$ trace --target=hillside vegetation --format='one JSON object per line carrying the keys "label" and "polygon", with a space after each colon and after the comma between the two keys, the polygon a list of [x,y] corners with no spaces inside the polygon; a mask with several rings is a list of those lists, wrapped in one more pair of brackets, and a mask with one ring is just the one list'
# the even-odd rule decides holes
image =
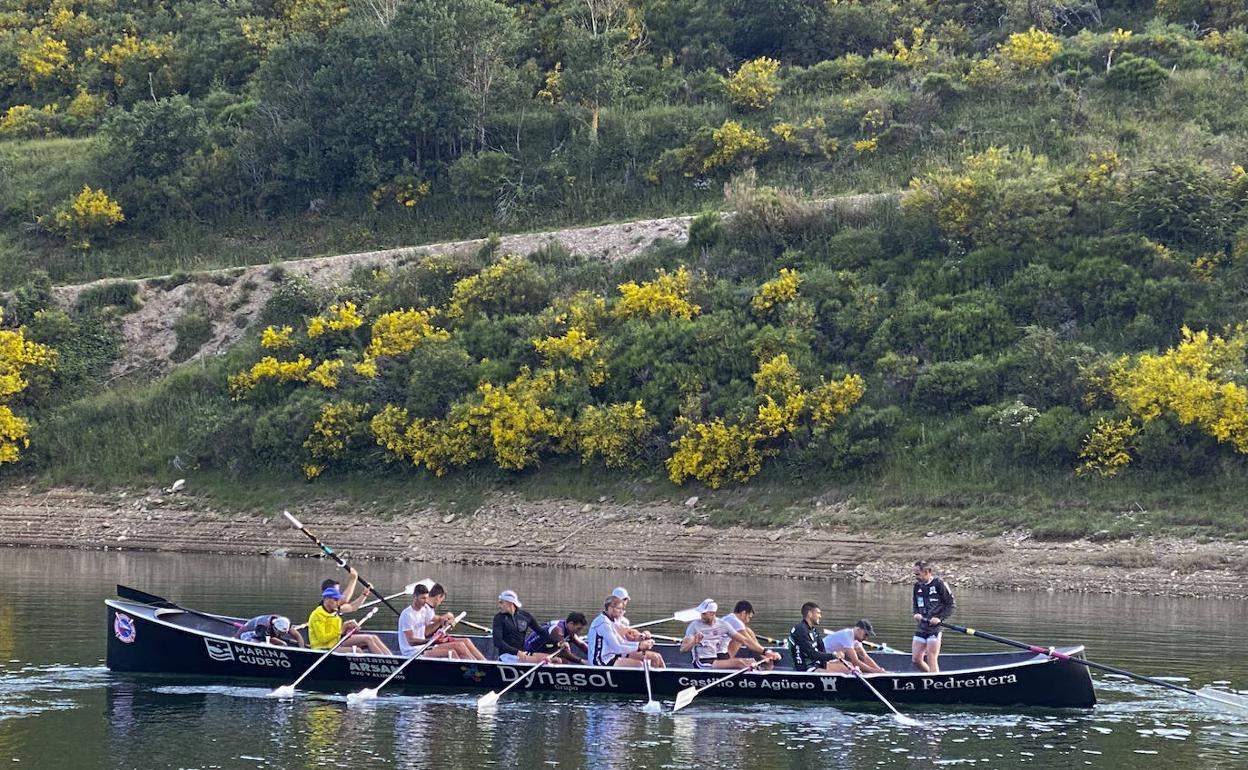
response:
{"label": "hillside vegetation", "polygon": [[[0,282],[14,291],[4,321],[25,340],[58,350],[57,365],[23,364],[28,383],[7,395],[23,457],[13,470],[59,482],[128,483],[190,468],[223,480],[308,478],[330,487],[383,479],[428,490],[557,478],[645,494],[671,494],[671,483],[707,489],[769,488],[773,508],[838,487],[871,499],[881,515],[860,525],[901,526],[898,521],[1118,536],[1150,531],[1245,535],[1243,502],[1223,493],[1246,480],[1248,221],[1247,11],[1230,0],[1020,0],[519,2],[410,0],[112,3],[10,2],[0,21],[2,135]],[[116,349],[115,320],[140,300],[135,282],[96,285],[71,308],[52,308],[51,281],[172,272],[158,287],[205,279],[189,271],[343,249],[696,209],[729,210],[695,218],[688,240],[615,265],[555,248],[514,256],[487,246],[472,259],[426,257],[357,275],[332,291],[271,271],[277,284],[257,325],[231,353],[152,381],[101,382]],[[901,201],[849,216],[804,204],[811,195],[907,189]],[[177,319],[180,358],[192,358],[220,319],[207,307]],[[746,496],[736,515],[769,520]],[[1123,516],[1123,497],[1147,502]]]}

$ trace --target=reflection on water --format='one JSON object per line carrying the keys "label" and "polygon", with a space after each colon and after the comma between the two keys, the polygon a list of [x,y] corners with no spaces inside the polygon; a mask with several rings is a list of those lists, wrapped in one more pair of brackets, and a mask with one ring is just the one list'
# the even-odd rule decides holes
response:
{"label": "reflection on water", "polygon": [[[497,767],[540,768],[922,768],[956,765],[984,768],[1122,767],[1146,761],[1213,770],[1248,766],[1248,720],[1179,694],[1118,678],[1097,677],[1101,705],[1089,712],[1006,709],[908,709],[926,728],[900,728],[882,708],[867,704],[846,710],[798,703],[725,703],[707,699],[675,716],[643,713],[643,699],[511,692],[493,712],[478,714],[473,694],[390,696],[350,707],[342,696],[300,694],[293,702],[269,699],[270,686],[110,674],[101,666],[106,631],[101,601],[120,581],[199,608],[248,616],[271,610],[301,618],[312,608],[321,579],[336,574],[324,561],[42,551],[0,551],[0,652],[0,724],[0,758],[13,757],[15,767],[98,769],[395,767],[400,769]],[[625,584],[636,599],[629,613],[636,621],[660,617],[711,595],[723,605],[749,597],[760,611],[755,623],[764,634],[779,636],[796,620],[796,608],[809,598],[821,603],[830,625],[870,616],[884,639],[904,648],[910,629],[907,586],[575,571],[556,571],[365,563],[365,575],[378,586],[399,586],[432,574],[449,587],[448,611],[466,610],[473,621],[489,623],[500,588],[515,588],[541,620],[596,607],[614,585]],[[1187,677],[1195,688],[1218,680],[1248,687],[1248,656],[1242,645],[1248,614],[1241,603],[1160,599],[1149,597],[966,592],[959,596],[960,618],[1003,635],[1041,643],[1087,643],[1093,658],[1150,674]],[[997,649],[976,639],[946,638],[948,650],[984,651]],[[48,584],[59,587],[57,601],[31,601]],[[1190,646],[1191,628],[1201,628],[1200,645]]]}

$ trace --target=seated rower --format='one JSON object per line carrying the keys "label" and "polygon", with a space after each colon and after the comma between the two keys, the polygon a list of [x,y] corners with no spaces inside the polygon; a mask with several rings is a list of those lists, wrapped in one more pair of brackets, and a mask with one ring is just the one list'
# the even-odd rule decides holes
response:
{"label": "seated rower", "polygon": [[651,633],[631,628],[631,622],[626,615],[631,598],[627,589],[621,586],[613,589],[611,596],[621,600],[623,607],[622,613],[615,624],[624,638],[631,641],[638,641],[651,638]]}
{"label": "seated rower", "polygon": [[824,673],[847,673],[849,669],[840,662],[841,654],[825,651],[822,647],[821,638],[823,634],[818,627],[821,617],[821,608],[815,602],[807,602],[801,606],[802,620],[791,629],[788,644],[796,670]]}
{"label": "seated rower", "polygon": [[[742,634],[757,644],[762,645],[761,641],[749,625],[755,613],[752,604],[747,600],[740,600],[735,605],[732,613],[725,615],[722,619],[734,632]],[[729,656],[735,658],[743,645],[735,640],[729,642],[728,652]],[[759,655],[755,654],[756,660]]]}
{"label": "seated rower", "polygon": [[281,646],[291,645],[298,647],[303,647],[303,639],[297,630],[292,629],[289,619],[284,616],[273,614],[268,614],[255,617],[246,622],[236,633],[236,637],[241,641],[247,641],[265,643]]}
{"label": "seated rower", "polygon": [[349,578],[345,592],[336,578],[329,578],[323,581],[321,586],[322,592],[326,589],[331,587],[342,593],[343,599],[339,604],[339,614],[343,615],[356,612],[371,592],[366,588],[358,597],[352,598],[357,587],[358,573],[354,567],[349,567]]}
{"label": "seated rower", "polygon": [[585,616],[579,612],[571,612],[565,619],[553,620],[545,625],[545,629],[550,637],[557,645],[568,641],[568,647],[560,648],[556,651],[547,648],[535,631],[530,631],[523,648],[528,652],[553,652],[557,657],[565,662],[582,665],[586,663],[585,655],[588,650],[588,645],[578,637],[589,626]]}
{"label": "seated rower", "polygon": [[842,652],[844,662],[859,667],[862,671],[870,673],[884,673],[885,669],[879,665],[867,654],[862,642],[869,637],[874,636],[872,624],[867,619],[860,619],[853,626],[828,633],[824,638],[823,643],[824,651],[832,653]]}
{"label": "seated rower", "polygon": [[308,619],[309,645],[312,649],[329,649],[335,646],[346,634],[351,633],[350,638],[343,646],[353,652],[361,650],[376,654],[389,655],[390,651],[378,637],[370,634],[358,634],[352,633],[360,625],[355,621],[344,622],[339,612],[344,594],[331,587],[323,590],[321,603],[313,610]]}
{"label": "seated rower", "polygon": [[[436,615],[432,597],[437,591],[441,597],[446,593],[439,584],[429,587],[423,584],[417,584],[413,592],[412,602],[400,615],[398,627],[399,653],[405,656],[411,656],[441,629],[449,627],[455,621],[451,613]],[[439,641],[424,652],[422,657],[433,658],[454,658],[476,660],[486,659],[469,640],[443,636]]]}
{"label": "seated rower", "polygon": [[749,649],[756,654],[756,658],[763,661],[762,667],[770,669],[780,657],[777,653],[765,649],[750,637],[735,631],[723,620],[717,617],[717,603],[708,598],[697,607],[700,617],[689,624],[680,646],[682,652],[693,652],[693,664],[699,668],[734,669],[747,668],[755,664],[755,660],[730,656],[728,651],[730,643],[734,642]]}
{"label": "seated rower", "polygon": [[623,628],[617,622],[623,614],[625,602],[613,594],[604,602],[604,611],[591,622],[587,640],[590,664],[598,666],[639,667],[647,660],[652,668],[665,668],[665,661],[654,649],[654,641],[650,639],[629,639],[625,637]]}
{"label": "seated rower", "polygon": [[561,650],[566,648],[567,642],[555,643],[544,627],[540,625],[530,613],[522,609],[522,605],[516,593],[511,590],[504,590],[498,597],[500,611],[493,617],[492,634],[499,661],[510,663],[537,663],[547,660],[555,664],[554,653],[541,653],[529,652],[524,649],[526,639],[529,633],[533,632],[543,645]]}

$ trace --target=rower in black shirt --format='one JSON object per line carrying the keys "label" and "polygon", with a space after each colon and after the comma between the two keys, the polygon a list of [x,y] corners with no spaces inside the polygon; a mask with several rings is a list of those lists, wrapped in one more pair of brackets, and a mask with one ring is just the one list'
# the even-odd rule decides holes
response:
{"label": "rower in black shirt", "polygon": [[[539,622],[528,612],[521,609],[522,605],[516,593],[510,590],[504,590],[498,597],[500,612],[495,615],[492,626],[493,642],[500,661],[506,662],[537,663],[548,659],[553,663],[559,662],[553,657],[568,647],[567,641],[556,642]],[[553,653],[532,653],[524,650],[526,639],[530,633],[535,634],[538,641],[544,646],[555,648]]]}
{"label": "rower in black shirt", "polygon": [[849,671],[841,661],[839,653],[829,653],[824,650],[822,644],[823,632],[818,627],[821,617],[821,609],[815,602],[807,602],[801,606],[802,620],[791,629],[788,640],[788,645],[796,670],[828,673]]}
{"label": "rower in black shirt", "polygon": [[933,575],[931,563],[920,560],[913,565],[913,574],[916,579],[913,591],[912,604],[913,617],[917,624],[912,643],[912,662],[921,672],[939,672],[938,658],[941,644],[941,623],[953,615],[956,605],[953,595],[944,582]]}

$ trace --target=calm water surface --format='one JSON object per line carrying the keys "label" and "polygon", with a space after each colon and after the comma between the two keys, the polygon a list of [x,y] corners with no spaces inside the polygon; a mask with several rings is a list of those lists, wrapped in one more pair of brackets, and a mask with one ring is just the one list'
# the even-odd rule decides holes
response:
{"label": "calm water surface", "polygon": [[[598,696],[509,694],[493,715],[477,715],[474,696],[383,697],[367,706],[348,707],[342,697],[302,695],[291,703],[267,699],[268,686],[240,687],[111,674],[102,666],[106,635],[103,601],[120,582],[202,609],[244,615],[276,610],[301,619],[316,602],[321,579],[341,573],[315,560],[0,549],[0,764],[16,768],[479,768],[925,768],[955,766],[986,768],[1158,767],[1215,769],[1248,767],[1248,715],[1225,714],[1181,694],[1094,674],[1102,704],[1090,712],[1025,709],[910,710],[927,728],[900,728],[880,708],[768,703],[744,705],[701,700],[678,716],[644,714],[639,701]],[[365,577],[390,591],[430,575],[448,585],[447,609],[468,610],[470,619],[488,625],[499,589],[512,587],[541,620],[578,608],[590,614],[614,585],[626,585],[635,597],[629,615],[638,623],[713,596],[723,606],[748,597],[760,609],[754,625],[763,633],[779,637],[796,619],[796,607],[812,598],[824,607],[827,626],[870,617],[884,640],[907,647],[910,626],[907,586],[653,574],[363,563]],[[1195,688],[1217,681],[1248,689],[1248,611],[1242,603],[1226,601],[965,591],[958,595],[961,622],[1038,644],[1086,643],[1093,659],[1151,675],[1185,677]],[[997,650],[986,641],[946,637],[946,651]],[[378,613],[373,623],[390,625],[393,619]]]}

